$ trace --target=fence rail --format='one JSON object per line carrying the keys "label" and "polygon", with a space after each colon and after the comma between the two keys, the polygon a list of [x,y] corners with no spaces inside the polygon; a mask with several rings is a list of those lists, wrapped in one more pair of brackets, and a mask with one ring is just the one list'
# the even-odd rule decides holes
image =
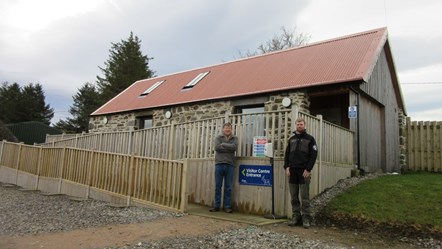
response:
{"label": "fence rail", "polygon": [[442,145],[442,131],[441,133],[442,122],[431,121],[415,121],[411,122],[411,118],[407,118],[406,133],[407,166],[408,170],[417,171],[442,172],[442,155],[441,151]]}
{"label": "fence rail", "polygon": [[[152,158],[131,155],[65,147],[52,147],[48,148],[7,142],[3,140],[0,144],[0,166],[15,170],[16,175],[10,183],[17,184],[19,172],[37,176],[36,184],[32,188],[40,190],[39,181],[40,177],[59,180],[58,190],[61,191],[63,182],[70,182],[87,187],[88,191],[91,188],[126,197],[128,206],[132,200],[140,201],[170,210],[184,212],[187,201],[185,191],[186,163],[182,161]],[[86,196],[79,196],[89,198],[89,192],[84,192]],[[72,192],[68,188],[65,192]]]}

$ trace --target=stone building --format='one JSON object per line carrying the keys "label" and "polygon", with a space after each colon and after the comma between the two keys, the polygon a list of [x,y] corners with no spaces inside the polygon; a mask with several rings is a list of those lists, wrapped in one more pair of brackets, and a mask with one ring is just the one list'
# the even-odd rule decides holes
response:
{"label": "stone building", "polygon": [[[301,111],[314,115],[321,114],[325,120],[353,131],[357,134],[355,142],[356,160],[365,171],[372,172],[380,171],[385,172],[399,171],[401,164],[405,164],[403,153],[404,138],[400,138],[406,112],[392,56],[386,27],[299,47],[177,73],[138,81],[91,114],[90,125],[90,132],[120,131],[161,126],[174,121],[178,123],[223,116],[227,114],[261,112],[285,109],[296,104]],[[348,118],[349,107],[357,107],[357,118]]]}

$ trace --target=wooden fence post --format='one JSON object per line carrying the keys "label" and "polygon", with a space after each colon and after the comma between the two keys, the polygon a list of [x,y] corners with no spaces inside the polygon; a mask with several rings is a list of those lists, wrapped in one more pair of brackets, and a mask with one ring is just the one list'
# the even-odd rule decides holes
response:
{"label": "wooden fence post", "polygon": [[86,199],[89,199],[90,191],[91,181],[92,177],[92,173],[93,169],[94,161],[95,150],[92,150],[89,162],[89,165],[87,175],[87,184]]}
{"label": "wooden fence post", "polygon": [[169,136],[168,156],[167,158],[170,160],[173,160],[174,158],[174,152],[173,148],[175,143],[174,144],[175,138],[175,133],[176,135],[175,128],[175,121],[172,121],[170,125]]}
{"label": "wooden fence post", "polygon": [[42,149],[43,149],[40,145],[39,150],[39,152],[37,166],[37,172],[35,185],[34,189],[37,190],[38,190],[39,178],[40,172],[42,161]]}
{"label": "wooden fence post", "polygon": [[321,178],[322,172],[321,173],[322,167],[322,157],[321,153],[323,138],[323,121],[324,123],[323,116],[321,115],[316,115],[316,116],[319,120],[320,124],[319,129],[319,138],[317,138],[318,144],[317,142],[318,160],[318,193],[321,193],[322,189],[322,176]]}
{"label": "wooden fence post", "polygon": [[4,145],[6,140],[5,139],[2,141],[0,141],[1,146],[0,147],[0,166],[2,162],[2,160],[3,151]]}
{"label": "wooden fence post", "polygon": [[131,200],[131,196],[133,195],[134,191],[133,192],[134,184],[134,154],[132,153],[130,157],[129,170],[129,176],[127,192],[127,201],[126,205],[129,206],[130,206]]}
{"label": "wooden fence post", "polygon": [[102,146],[103,134],[105,133],[101,132],[100,134],[98,146],[97,150],[100,151],[102,151]]}
{"label": "wooden fence post", "polygon": [[291,112],[291,128],[290,126],[291,130],[290,133],[296,130],[296,126],[295,121],[298,117],[299,115],[299,107],[296,105],[292,105]]}
{"label": "wooden fence post", "polygon": [[429,172],[436,172],[436,165],[438,164],[436,148],[437,148],[436,142],[437,143],[436,137],[437,131],[437,123],[436,121],[432,121],[431,124],[431,135],[432,139],[431,150],[432,153],[431,154],[432,159],[431,166],[432,166],[430,170],[429,168]]}
{"label": "wooden fence post", "polygon": [[61,194],[62,181],[63,177],[64,164],[65,164],[66,147],[63,147],[62,152],[60,170],[59,183],[58,190],[58,194]]}
{"label": "wooden fence post", "polygon": [[184,159],[183,162],[183,166],[181,186],[181,199],[180,208],[179,206],[180,211],[185,212],[187,211],[187,204],[188,200],[187,199],[188,192],[187,185],[188,172],[188,168],[189,162],[188,164],[189,159]]}
{"label": "wooden fence post", "polygon": [[76,134],[75,139],[75,144],[74,148],[78,148],[78,140],[79,134]]}
{"label": "wooden fence post", "polygon": [[18,174],[20,162],[21,154],[23,143],[22,141],[19,145],[18,156],[17,154],[16,170],[16,176],[15,185],[19,185],[17,184],[18,182]]}
{"label": "wooden fence post", "polygon": [[230,120],[229,122],[229,116],[231,116],[231,111],[226,111],[224,119],[224,123],[231,122]]}
{"label": "wooden fence post", "polygon": [[191,128],[191,138],[188,140],[193,141],[190,143],[191,147],[190,158],[196,158],[197,152],[197,146],[199,137],[198,139],[197,135],[198,125],[192,125]]}
{"label": "wooden fence post", "polygon": [[132,147],[134,132],[133,127],[129,127],[129,132],[128,134],[129,138],[128,138],[127,153],[125,153],[129,155],[133,154],[132,151],[133,145]]}
{"label": "wooden fence post", "polygon": [[439,157],[437,159],[437,169],[436,167],[435,172],[442,172],[442,122],[437,122],[438,129],[438,134],[439,146],[438,144],[439,152]]}

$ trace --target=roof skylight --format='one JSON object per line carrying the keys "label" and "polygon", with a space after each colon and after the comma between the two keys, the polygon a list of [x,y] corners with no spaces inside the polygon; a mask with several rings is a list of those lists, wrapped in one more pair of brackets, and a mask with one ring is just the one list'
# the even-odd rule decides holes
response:
{"label": "roof skylight", "polygon": [[191,81],[186,85],[182,88],[185,89],[191,88],[193,87],[207,75],[210,71],[206,71],[208,72],[204,72],[199,74]]}
{"label": "roof skylight", "polygon": [[155,89],[164,82],[166,81],[164,80],[160,81],[159,81],[154,84],[142,93],[141,92],[140,96],[145,96],[152,92]]}

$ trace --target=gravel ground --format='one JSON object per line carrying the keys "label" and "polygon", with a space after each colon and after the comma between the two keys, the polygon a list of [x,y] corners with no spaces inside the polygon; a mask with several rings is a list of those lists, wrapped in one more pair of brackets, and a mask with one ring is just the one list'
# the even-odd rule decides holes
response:
{"label": "gravel ground", "polygon": [[[181,217],[183,214],[138,207],[118,208],[109,206],[104,202],[94,200],[78,201],[71,200],[66,196],[46,196],[33,191],[21,191],[19,187],[12,185],[0,183],[0,235],[11,235],[15,236],[53,232],[58,232],[97,227],[113,224],[128,224],[146,222],[167,218]],[[142,241],[135,245],[128,246],[122,248],[325,248],[347,248],[331,246],[319,240],[308,240],[302,239],[296,235],[289,235],[254,226],[250,226],[246,228],[229,230],[215,234],[193,237],[173,237],[154,242]],[[377,177],[376,175],[340,180],[333,188],[328,189],[312,200],[313,212],[315,213],[323,207],[334,197],[357,183],[370,178]],[[425,240],[417,241],[408,241],[404,238],[405,242],[412,243],[424,248],[441,248],[440,241]]]}
{"label": "gravel ground", "polygon": [[128,224],[146,222],[164,218],[168,218],[183,215],[175,213],[139,207],[118,208],[110,206],[105,202],[90,199],[83,201],[75,201],[64,195],[43,195],[38,191],[22,191],[22,189],[14,185],[0,183],[0,235],[24,235],[66,231],[103,226],[109,224]]}
{"label": "gravel ground", "polygon": [[140,242],[137,246],[129,248],[152,248],[156,249],[167,248],[181,249],[188,248],[210,249],[217,248],[245,248],[250,249],[288,248],[311,249],[309,248],[328,249],[335,249],[348,248],[346,247],[340,247],[330,246],[319,240],[305,240],[296,235],[290,235],[279,233],[277,233],[254,226],[251,226],[245,229],[236,229],[223,232],[215,235],[184,238],[183,237],[168,239],[157,242]]}

